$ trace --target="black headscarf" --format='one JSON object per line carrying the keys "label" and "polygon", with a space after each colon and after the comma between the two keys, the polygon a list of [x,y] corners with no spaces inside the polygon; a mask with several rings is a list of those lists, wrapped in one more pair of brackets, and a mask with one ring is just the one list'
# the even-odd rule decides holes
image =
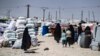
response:
{"label": "black headscarf", "polygon": [[88,25],[85,29],[85,34],[91,34],[91,30],[89,26]]}
{"label": "black headscarf", "polygon": [[81,23],[79,23],[78,32],[78,36],[83,32],[82,28]]}
{"label": "black headscarf", "polygon": [[31,38],[28,31],[28,27],[26,27],[23,34],[22,43],[21,49],[22,49],[26,50],[30,48],[31,44]]}
{"label": "black headscarf", "polygon": [[54,33],[54,38],[57,42],[58,44],[61,37],[61,27],[59,23],[57,23]]}

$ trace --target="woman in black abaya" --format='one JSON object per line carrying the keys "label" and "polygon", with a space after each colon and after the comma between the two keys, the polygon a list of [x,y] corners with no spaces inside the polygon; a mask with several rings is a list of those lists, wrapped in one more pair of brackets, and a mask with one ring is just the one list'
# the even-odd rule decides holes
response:
{"label": "woman in black abaya", "polygon": [[57,23],[56,26],[54,33],[54,38],[57,42],[58,43],[59,43],[61,36],[61,27],[59,23]]}
{"label": "woman in black abaya", "polygon": [[28,48],[29,49],[31,45],[31,38],[28,31],[28,27],[26,27],[23,34],[22,43],[21,49],[24,49],[26,52]]}
{"label": "woman in black abaya", "polygon": [[87,26],[85,30],[85,46],[83,47],[89,48],[90,44],[91,44],[92,36],[91,30],[89,26]]}
{"label": "woman in black abaya", "polygon": [[75,32],[74,31],[73,25],[69,25],[69,29],[71,32],[71,37],[70,44],[74,44],[75,40],[74,39]]}

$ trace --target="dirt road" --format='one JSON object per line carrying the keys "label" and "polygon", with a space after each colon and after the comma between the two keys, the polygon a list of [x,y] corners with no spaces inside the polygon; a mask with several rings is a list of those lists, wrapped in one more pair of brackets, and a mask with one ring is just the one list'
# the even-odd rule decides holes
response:
{"label": "dirt road", "polygon": [[[76,44],[75,44],[70,47],[63,48],[61,44],[62,43],[58,44],[54,41],[53,37],[44,37],[38,36],[38,40],[40,41],[40,46],[34,47],[29,48],[32,49],[33,49],[37,52],[35,53],[24,53],[24,51],[20,49],[5,48],[0,48],[0,56],[100,56],[100,51],[93,51],[90,49],[81,48]],[[44,48],[49,48],[49,50],[44,51]]]}

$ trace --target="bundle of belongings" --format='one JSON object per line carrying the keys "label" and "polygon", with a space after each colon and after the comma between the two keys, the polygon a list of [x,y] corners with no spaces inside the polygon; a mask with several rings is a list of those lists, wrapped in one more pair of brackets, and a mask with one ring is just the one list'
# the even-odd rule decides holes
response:
{"label": "bundle of belongings", "polygon": [[[15,49],[17,49],[21,48],[22,44],[23,34],[26,27],[28,27],[28,33],[29,31],[28,35],[29,34],[31,38],[31,42],[32,46],[37,46],[38,45],[38,41],[34,31],[34,23],[33,19],[29,18],[26,20],[26,18],[20,17],[22,18],[18,18],[16,22],[16,24],[12,24],[12,27],[5,28],[7,29],[4,31],[3,38],[5,38],[1,40],[0,38],[0,46],[8,47],[9,46]],[[16,25],[16,29],[12,30],[10,29],[13,29]],[[13,23],[14,23],[14,22],[13,21]],[[10,25],[11,27],[11,24]],[[13,26],[14,26],[14,27],[13,28]]]}
{"label": "bundle of belongings", "polygon": [[6,43],[8,42],[10,45],[11,47],[13,45],[17,38],[16,39],[16,35],[15,31],[11,30],[5,30],[3,35],[4,39],[5,40],[7,40],[3,42],[7,42]]}
{"label": "bundle of belongings", "polygon": [[23,34],[26,27],[28,27],[28,31],[31,38],[32,46],[37,46],[38,42],[37,44],[37,38],[35,37],[34,28],[34,23],[32,19],[30,18],[29,17],[26,21],[26,23],[23,22],[22,25],[20,22],[20,26],[18,23],[19,26],[17,26],[16,35],[17,40],[16,41],[12,47],[12,48],[16,49],[14,48],[18,49],[21,48],[22,44]]}
{"label": "bundle of belongings", "polygon": [[98,25],[94,28],[93,37],[91,44],[90,43],[91,50],[98,51],[100,51],[100,25]]}
{"label": "bundle of belongings", "polygon": [[28,20],[28,24],[27,22],[26,27],[28,27],[28,31],[31,38],[32,47],[33,46],[37,46],[38,45],[38,41],[36,36],[35,33],[34,28],[34,24],[33,19],[29,18]]}
{"label": "bundle of belongings", "polygon": [[92,37],[93,37],[91,31],[90,32],[90,27],[87,26],[85,30],[79,37],[78,44],[81,46],[79,47],[85,48],[89,48],[91,43]]}

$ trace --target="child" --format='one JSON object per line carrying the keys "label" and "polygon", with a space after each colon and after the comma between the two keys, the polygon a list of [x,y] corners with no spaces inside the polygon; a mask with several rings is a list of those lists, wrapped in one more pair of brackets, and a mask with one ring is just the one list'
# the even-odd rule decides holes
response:
{"label": "child", "polygon": [[67,43],[66,32],[64,29],[62,32],[61,40],[62,38],[62,43],[63,47],[66,47]]}
{"label": "child", "polygon": [[66,32],[67,37],[66,35],[67,38],[67,42],[69,45],[70,48],[71,38],[72,40],[71,35],[71,31],[68,29]]}

